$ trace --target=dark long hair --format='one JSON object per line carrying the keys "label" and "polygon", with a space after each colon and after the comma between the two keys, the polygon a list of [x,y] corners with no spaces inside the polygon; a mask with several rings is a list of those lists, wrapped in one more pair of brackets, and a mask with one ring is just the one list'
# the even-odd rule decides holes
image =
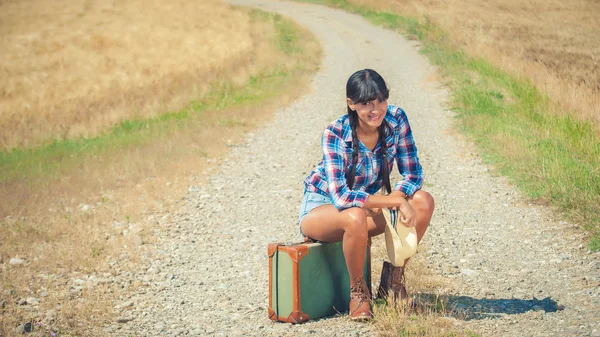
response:
{"label": "dark long hair", "polygon": [[[387,100],[389,96],[389,90],[386,85],[384,79],[375,71],[371,69],[365,69],[356,72],[349,77],[346,87],[346,96],[355,104],[367,102],[377,99],[382,100]],[[357,112],[347,107],[352,134],[353,151],[351,168],[346,177],[348,187],[352,190],[356,173],[356,168],[358,160],[359,144],[356,128],[358,124],[358,117]],[[391,192],[391,188],[388,163],[386,156],[387,148],[386,140],[387,130],[387,124],[385,118],[378,129],[379,140],[382,159],[382,168],[379,174],[383,179],[383,184],[388,194]]]}

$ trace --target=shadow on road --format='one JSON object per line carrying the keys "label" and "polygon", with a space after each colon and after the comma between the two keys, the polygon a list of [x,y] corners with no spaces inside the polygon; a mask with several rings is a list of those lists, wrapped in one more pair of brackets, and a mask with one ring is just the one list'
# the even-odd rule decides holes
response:
{"label": "shadow on road", "polygon": [[501,317],[507,315],[520,314],[531,311],[555,312],[564,309],[564,306],[560,305],[554,300],[549,297],[542,299],[533,298],[528,300],[514,298],[508,299],[475,298],[467,296],[420,294],[415,299],[415,304],[422,309],[443,313],[456,318],[464,320],[491,318]]}

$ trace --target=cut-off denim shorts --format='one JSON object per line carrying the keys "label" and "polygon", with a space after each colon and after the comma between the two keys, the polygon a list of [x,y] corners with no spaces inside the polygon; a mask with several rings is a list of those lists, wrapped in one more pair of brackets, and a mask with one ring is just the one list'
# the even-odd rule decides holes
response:
{"label": "cut-off denim shorts", "polygon": [[306,191],[304,194],[302,202],[300,208],[300,212],[298,220],[299,232],[301,236],[304,236],[301,229],[301,225],[302,221],[307,214],[313,209],[323,205],[332,204],[331,198],[328,196],[324,196],[320,194]]}

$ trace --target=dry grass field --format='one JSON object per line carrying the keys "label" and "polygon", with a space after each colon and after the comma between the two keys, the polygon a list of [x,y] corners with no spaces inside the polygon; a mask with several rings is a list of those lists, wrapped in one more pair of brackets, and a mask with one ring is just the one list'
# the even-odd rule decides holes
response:
{"label": "dry grass field", "polygon": [[75,1],[6,0],[0,2],[0,127],[0,149],[37,145],[52,139],[95,135],[117,122],[134,117],[148,117],[181,105],[207,90],[209,82],[222,77],[244,81],[252,70],[249,58],[255,45],[250,33],[250,19],[247,13],[233,11],[219,0],[187,1],[138,0],[116,1],[79,0]]}
{"label": "dry grass field", "polygon": [[452,40],[472,56],[484,57],[495,65],[514,74],[526,76],[539,88],[561,107],[562,112],[574,113],[582,118],[594,120],[600,127],[600,2],[593,0],[576,0],[570,1],[548,0],[496,0],[488,1],[468,0],[464,1],[452,0],[401,1],[397,0],[349,0],[350,3],[405,14],[413,15],[432,22],[440,26],[448,32]]}
{"label": "dry grass field", "polygon": [[[121,273],[136,269],[137,258],[152,240],[157,221],[166,221],[185,196],[188,186],[201,183],[203,172],[220,161],[221,156],[247,132],[267,121],[275,108],[299,96],[320,61],[320,47],[310,34],[294,24],[273,15],[231,7],[218,0],[196,2],[176,1],[76,1],[0,1],[0,92],[0,141],[2,149],[43,144],[56,137],[74,138],[101,134],[120,121],[155,116],[174,111],[189,111],[187,119],[168,121],[149,131],[153,137],[133,136],[133,142],[122,142],[110,134],[99,141],[107,144],[99,150],[82,149],[69,152],[70,143],[60,145],[65,152],[48,152],[41,171],[12,178],[0,177],[0,336],[12,336],[17,326],[27,322],[45,324],[36,334],[55,332],[61,335],[103,335],[102,325],[113,320],[113,300],[139,286],[135,284],[115,284],[93,281],[114,276],[109,264],[118,261]],[[23,264],[10,264],[12,258],[22,259]],[[198,106],[210,107],[197,113]]]}

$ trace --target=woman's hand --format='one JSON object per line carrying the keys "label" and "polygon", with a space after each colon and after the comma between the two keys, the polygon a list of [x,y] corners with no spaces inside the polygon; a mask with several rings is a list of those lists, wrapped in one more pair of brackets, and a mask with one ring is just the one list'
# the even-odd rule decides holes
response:
{"label": "woman's hand", "polygon": [[398,191],[393,191],[388,195],[370,195],[366,200],[364,209],[367,216],[371,217],[381,212],[381,208],[384,207],[394,210],[400,211],[400,222],[407,227],[416,227],[416,213],[405,197],[405,193]]}
{"label": "woman's hand", "polygon": [[416,225],[416,212],[408,202],[405,198],[403,203],[402,202],[398,209],[401,213],[400,222],[406,226],[407,227],[415,227]]}
{"label": "woman's hand", "polygon": [[389,194],[390,197],[394,198],[394,203],[397,203],[398,207],[392,208],[397,210],[401,213],[400,222],[407,227],[416,227],[416,213],[405,197],[402,192],[398,191],[394,191]]}

